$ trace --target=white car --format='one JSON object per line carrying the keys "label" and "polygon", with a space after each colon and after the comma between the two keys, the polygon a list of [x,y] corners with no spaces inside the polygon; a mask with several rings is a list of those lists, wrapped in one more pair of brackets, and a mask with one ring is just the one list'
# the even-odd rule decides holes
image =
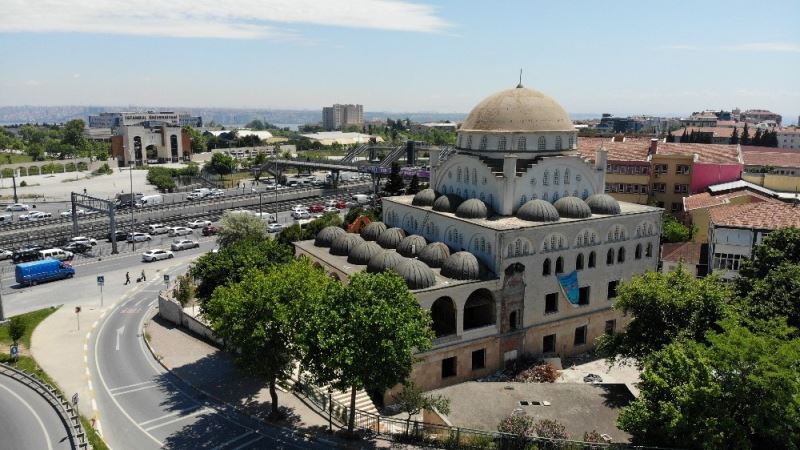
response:
{"label": "white car", "polygon": [[325,207],[323,211],[325,213],[339,213],[339,209],[334,206],[327,206],[329,207]]}
{"label": "white car", "polygon": [[199,243],[195,241],[187,239],[177,239],[172,242],[171,246],[171,250],[176,251],[188,249],[195,248],[199,247]]}
{"label": "white car", "polygon": [[[66,217],[67,218],[72,217],[72,212],[70,211],[64,211],[60,213],[61,218],[62,217]],[[79,216],[85,215],[86,211],[82,209],[77,209],[75,213]]]}
{"label": "white car", "polygon": [[4,260],[9,259],[12,257],[13,253],[11,250],[0,249],[0,260]]}
{"label": "white car", "polygon": [[165,259],[169,259],[174,257],[174,255],[171,251],[160,249],[154,249],[147,251],[142,254],[142,262],[151,262],[160,260]]}
{"label": "white car", "polygon": [[52,217],[51,213],[44,212],[38,211],[34,211],[36,212],[31,212],[27,214],[20,215],[19,218],[20,221],[37,221]]}
{"label": "white car", "polygon": [[188,222],[188,227],[191,228],[202,228],[213,223],[209,220],[202,220],[198,219],[193,221]]}
{"label": "white car", "polygon": [[150,234],[139,232],[135,232],[133,233],[129,233],[127,237],[127,241],[130,242],[140,242],[149,241],[153,238]]}
{"label": "white car", "polygon": [[276,223],[272,223],[267,226],[267,231],[270,233],[274,233],[279,232],[283,229],[283,225],[281,224]]}
{"label": "white car", "polygon": [[291,213],[291,217],[297,220],[302,219],[309,219],[311,216],[309,212],[307,211],[294,211]]}
{"label": "white car", "polygon": [[84,236],[77,236],[70,239],[68,243],[80,243],[93,246],[97,245],[97,241],[93,238],[88,237]]}
{"label": "white car", "polygon": [[325,206],[328,207],[335,207],[338,201],[339,200],[332,199],[334,200],[328,200],[325,202]]}
{"label": "white car", "polygon": [[6,207],[6,211],[25,211],[29,210],[29,205],[21,203],[17,203],[9,205]]}
{"label": "white car", "polygon": [[178,226],[176,227],[171,227],[168,232],[169,236],[176,236],[189,235],[193,233],[193,231],[191,228]]}

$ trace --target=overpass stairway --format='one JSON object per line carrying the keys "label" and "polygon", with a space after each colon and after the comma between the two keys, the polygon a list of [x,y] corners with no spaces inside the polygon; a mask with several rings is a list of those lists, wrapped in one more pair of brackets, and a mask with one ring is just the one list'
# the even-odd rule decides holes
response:
{"label": "overpass stairway", "polygon": [[369,150],[370,145],[366,144],[362,144],[350,150],[340,161],[342,163],[352,163],[354,159],[363,153]]}
{"label": "overpass stairway", "polygon": [[380,167],[388,167],[402,156],[405,150],[405,146],[397,146],[393,148],[391,152],[380,162]]}

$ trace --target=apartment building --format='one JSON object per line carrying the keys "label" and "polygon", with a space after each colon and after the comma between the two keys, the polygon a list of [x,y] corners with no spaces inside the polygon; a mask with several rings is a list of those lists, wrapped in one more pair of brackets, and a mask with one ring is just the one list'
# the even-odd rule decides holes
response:
{"label": "apartment building", "polygon": [[322,112],[322,123],[324,128],[328,130],[336,130],[345,129],[351,126],[356,126],[363,128],[364,123],[363,110],[363,105],[357,104],[335,104],[330,107],[323,107]]}

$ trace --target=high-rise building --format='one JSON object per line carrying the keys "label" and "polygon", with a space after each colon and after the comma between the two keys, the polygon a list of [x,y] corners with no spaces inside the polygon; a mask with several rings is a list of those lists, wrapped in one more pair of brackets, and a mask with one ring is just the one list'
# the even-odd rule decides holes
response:
{"label": "high-rise building", "polygon": [[88,118],[88,124],[90,128],[117,128],[122,126],[139,125],[147,123],[154,124],[158,123],[168,126],[179,126],[188,125],[194,127],[202,127],[202,118],[198,116],[192,116],[187,112],[174,112],[168,111],[162,112],[148,111],[146,112],[104,112],[97,115],[90,115]]}
{"label": "high-rise building", "polygon": [[363,105],[357,104],[335,104],[330,107],[323,107],[322,112],[322,119],[323,127],[329,130],[344,129],[354,125],[362,128],[364,124],[363,111]]}

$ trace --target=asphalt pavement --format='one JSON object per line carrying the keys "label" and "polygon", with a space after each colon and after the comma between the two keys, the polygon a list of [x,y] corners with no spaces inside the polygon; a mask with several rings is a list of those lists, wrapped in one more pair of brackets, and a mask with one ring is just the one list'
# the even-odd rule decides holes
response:
{"label": "asphalt pavement", "polygon": [[0,447],[5,449],[24,450],[42,450],[71,449],[71,445],[65,425],[53,406],[49,403],[36,391],[19,381],[8,376],[0,374]]}

